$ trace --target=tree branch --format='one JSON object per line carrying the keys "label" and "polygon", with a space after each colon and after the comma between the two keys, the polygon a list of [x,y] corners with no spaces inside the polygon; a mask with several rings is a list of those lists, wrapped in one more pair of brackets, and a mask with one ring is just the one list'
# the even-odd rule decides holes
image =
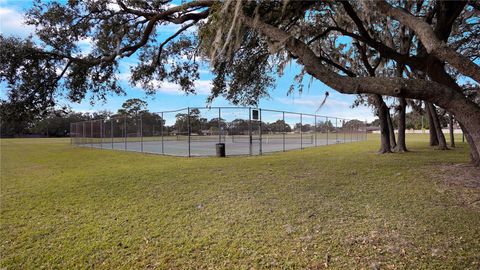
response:
{"label": "tree branch", "polygon": [[117,0],[117,2],[122,9],[126,12],[141,16],[146,17],[148,22],[144,30],[140,39],[137,43],[120,48],[119,48],[110,54],[99,57],[90,57],[82,58],[55,52],[35,50],[34,52],[52,56],[56,58],[67,59],[75,62],[79,62],[93,66],[103,62],[109,62],[115,60],[116,56],[125,57],[130,56],[147,43],[151,34],[154,30],[157,23],[162,20],[176,24],[180,24],[186,21],[191,20],[197,21],[204,18],[207,18],[209,14],[209,9],[196,13],[187,13],[181,16],[171,17],[177,13],[184,12],[192,8],[207,8],[214,4],[215,0],[200,0],[186,3],[166,10],[158,13],[146,13],[128,8],[121,0]]}
{"label": "tree branch", "polygon": [[480,83],[480,67],[464,56],[458,53],[451,48],[444,42],[438,39],[430,25],[421,19],[409,14],[401,9],[393,7],[383,0],[374,1],[374,2],[380,11],[384,14],[391,17],[415,31],[425,47],[427,52],[450,64],[463,74],[470,77],[479,83]]}
{"label": "tree branch", "polygon": [[365,36],[356,34],[339,27],[329,27],[324,31],[311,39],[311,40],[306,43],[309,45],[317,40],[326,36],[332,31],[336,31],[345,36],[348,36],[352,38],[362,42],[366,44],[374,49],[384,58],[392,59],[398,62],[400,62],[413,68],[422,70],[426,70],[425,62],[423,58],[419,57],[410,56],[398,53],[397,51],[384,44],[373,39],[369,36]]}
{"label": "tree branch", "polygon": [[375,70],[378,65],[375,68],[371,66],[368,60],[365,47],[360,45],[358,42],[353,43],[355,44],[360,53],[361,57],[361,59],[367,71],[371,77],[375,77]]}
{"label": "tree branch", "polygon": [[[291,53],[305,68],[308,73],[322,82],[341,93],[352,94],[366,93],[401,97],[431,101],[445,108],[451,107],[451,102],[456,102],[453,100],[461,100],[467,102],[462,94],[444,85],[435,82],[417,79],[387,78],[358,77],[354,78],[339,75],[330,70],[321,63],[321,60],[306,44],[280,29],[271,25],[265,23],[260,20],[256,21],[252,18],[242,15],[242,20],[245,25],[255,29],[267,37],[274,42],[284,44],[285,49]],[[475,110],[480,113],[478,106],[469,104],[477,108]]]}
{"label": "tree branch", "polygon": [[159,46],[158,54],[157,55],[155,64],[158,64],[160,61],[161,54],[163,50],[163,47],[169,42],[175,38],[187,29],[194,25],[197,21],[194,21],[190,23],[185,25],[181,28],[175,33],[162,42]]}

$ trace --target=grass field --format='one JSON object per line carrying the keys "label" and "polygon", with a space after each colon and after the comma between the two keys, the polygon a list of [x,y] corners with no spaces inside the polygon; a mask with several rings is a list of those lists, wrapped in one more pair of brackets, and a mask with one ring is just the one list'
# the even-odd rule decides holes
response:
{"label": "grass field", "polygon": [[420,135],[408,135],[411,152],[403,154],[377,155],[378,139],[371,136],[367,142],[334,145],[262,156],[219,158],[191,158],[171,157],[69,146],[69,139],[1,139],[1,188],[0,267],[8,269],[132,269],[168,268],[179,269],[244,269],[249,268],[318,269],[329,268],[336,269],[369,268],[392,269],[480,269],[480,211],[476,199],[480,198],[480,189],[445,185],[434,176],[441,164],[464,163],[468,161],[467,146],[461,143],[454,151],[436,151],[427,146],[427,137]]}

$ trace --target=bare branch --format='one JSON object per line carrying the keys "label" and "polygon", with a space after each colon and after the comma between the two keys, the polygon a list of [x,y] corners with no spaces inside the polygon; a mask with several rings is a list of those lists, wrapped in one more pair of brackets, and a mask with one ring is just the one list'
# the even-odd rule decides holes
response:
{"label": "bare branch", "polygon": [[159,63],[163,49],[164,46],[169,42],[175,38],[183,32],[195,24],[198,21],[194,21],[190,23],[185,25],[181,28],[175,33],[171,36],[169,37],[160,44],[158,52],[156,59],[156,62],[153,64],[155,65]]}
{"label": "bare branch", "polygon": [[[439,105],[445,108],[451,107],[454,99],[460,99],[465,100],[462,94],[444,85],[431,81],[417,79],[411,80],[400,78],[357,77],[353,78],[339,75],[325,67],[321,62],[322,61],[306,44],[287,33],[282,30],[258,20],[254,22],[253,18],[242,15],[242,19],[245,25],[255,29],[267,37],[274,42],[278,42],[285,44],[285,48],[303,65],[308,73],[339,92],[347,94],[352,94],[367,93],[417,99],[426,100],[430,100]],[[469,101],[465,101],[472,109],[480,114],[480,108]]]}
{"label": "bare branch", "polygon": [[398,8],[393,7],[383,0],[379,0],[374,2],[381,12],[386,15],[390,16],[415,31],[425,47],[428,53],[434,55],[443,61],[447,62],[450,64],[463,74],[470,77],[479,83],[480,83],[480,67],[474,63],[468,58],[458,53],[451,48],[444,42],[438,39],[433,30],[428,23]]}

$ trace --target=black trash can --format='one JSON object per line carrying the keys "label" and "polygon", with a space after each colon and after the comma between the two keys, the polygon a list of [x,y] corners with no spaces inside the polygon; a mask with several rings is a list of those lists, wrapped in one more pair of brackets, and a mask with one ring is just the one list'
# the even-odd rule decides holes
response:
{"label": "black trash can", "polygon": [[217,143],[216,146],[216,156],[219,157],[224,157],[226,156],[225,147],[225,143]]}

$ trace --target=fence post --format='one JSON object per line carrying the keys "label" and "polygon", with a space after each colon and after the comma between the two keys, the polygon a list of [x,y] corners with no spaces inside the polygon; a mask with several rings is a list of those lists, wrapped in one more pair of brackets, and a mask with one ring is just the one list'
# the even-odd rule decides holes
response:
{"label": "fence post", "polygon": [[338,118],[335,118],[335,136],[336,140],[335,142],[337,145],[338,141],[338,120],[337,122]]}
{"label": "fence post", "polygon": [[353,140],[353,126],[349,129],[351,129],[350,134],[350,142],[354,141]]}
{"label": "fence post", "polygon": [[303,126],[303,115],[304,114],[300,113],[300,131],[301,145],[301,149],[303,149],[303,134],[302,130]]}
{"label": "fence post", "polygon": [[356,124],[356,131],[355,129],[356,137],[356,142],[358,142],[359,128],[358,124]]}
{"label": "fence post", "polygon": [[248,129],[249,135],[249,152],[251,156],[252,154],[252,133],[251,116],[251,107],[249,107],[249,120],[248,124],[249,130]]}
{"label": "fence post", "polygon": [[73,144],[77,145],[78,143],[78,123],[75,123],[73,124],[75,132],[73,135],[74,135],[72,142]]}
{"label": "fence post", "polygon": [[124,117],[124,149],[127,150],[127,131],[126,118],[126,114]]}
{"label": "fence post", "polygon": [[164,137],[163,133],[164,125],[164,114],[165,113],[161,112],[161,137],[162,153],[163,156],[164,152]]}
{"label": "fence post", "polygon": [[110,118],[111,128],[111,148],[114,149],[114,142],[113,137],[114,139],[113,131],[114,133],[113,128],[113,118]]}
{"label": "fence post", "polygon": [[283,110],[282,114],[283,128],[283,150],[285,153],[285,142],[286,128],[285,117],[285,113]]}
{"label": "fence post", "polygon": [[93,147],[93,120],[91,120],[90,123],[91,130],[90,135],[90,146]]}
{"label": "fence post", "polygon": [[101,119],[100,122],[100,145],[101,147],[99,148],[103,148],[103,119]]}
{"label": "fence post", "polygon": [[103,131],[102,136],[102,149],[103,147],[103,142],[105,138],[106,134],[106,120],[104,119],[102,119],[102,133]]}
{"label": "fence post", "polygon": [[364,141],[368,140],[367,139],[367,121],[366,119],[364,124],[365,132]]}
{"label": "fence post", "polygon": [[143,125],[142,114],[140,114],[140,127],[141,143],[141,152],[143,152]]}
{"label": "fence post", "polygon": [[82,134],[82,144],[85,144],[86,140],[85,137],[86,139],[86,133],[85,122],[87,121],[83,121],[82,124],[83,128],[81,129],[83,129]]}
{"label": "fence post", "polygon": [[259,124],[259,143],[260,141],[259,148],[259,153],[260,155],[264,154],[262,152],[263,148],[262,150],[263,145],[262,134],[262,112],[260,107],[259,110],[259,121],[260,119]]}
{"label": "fence post", "polygon": [[219,139],[218,143],[221,143],[221,125],[220,121],[221,117],[221,109],[219,106],[218,111],[218,127]]}
{"label": "fence post", "polygon": [[191,155],[191,140],[190,135],[191,131],[190,120],[190,109],[188,106],[187,111],[187,118],[188,134],[188,157],[192,156]]}
{"label": "fence post", "polygon": [[314,132],[315,148],[317,145],[317,117],[315,114],[314,119]]}
{"label": "fence post", "polygon": [[329,133],[328,118],[329,117],[324,118],[326,119],[325,121],[326,133],[327,131],[326,138],[327,138],[326,141],[327,141],[326,145],[329,145],[329,135],[328,137]]}

